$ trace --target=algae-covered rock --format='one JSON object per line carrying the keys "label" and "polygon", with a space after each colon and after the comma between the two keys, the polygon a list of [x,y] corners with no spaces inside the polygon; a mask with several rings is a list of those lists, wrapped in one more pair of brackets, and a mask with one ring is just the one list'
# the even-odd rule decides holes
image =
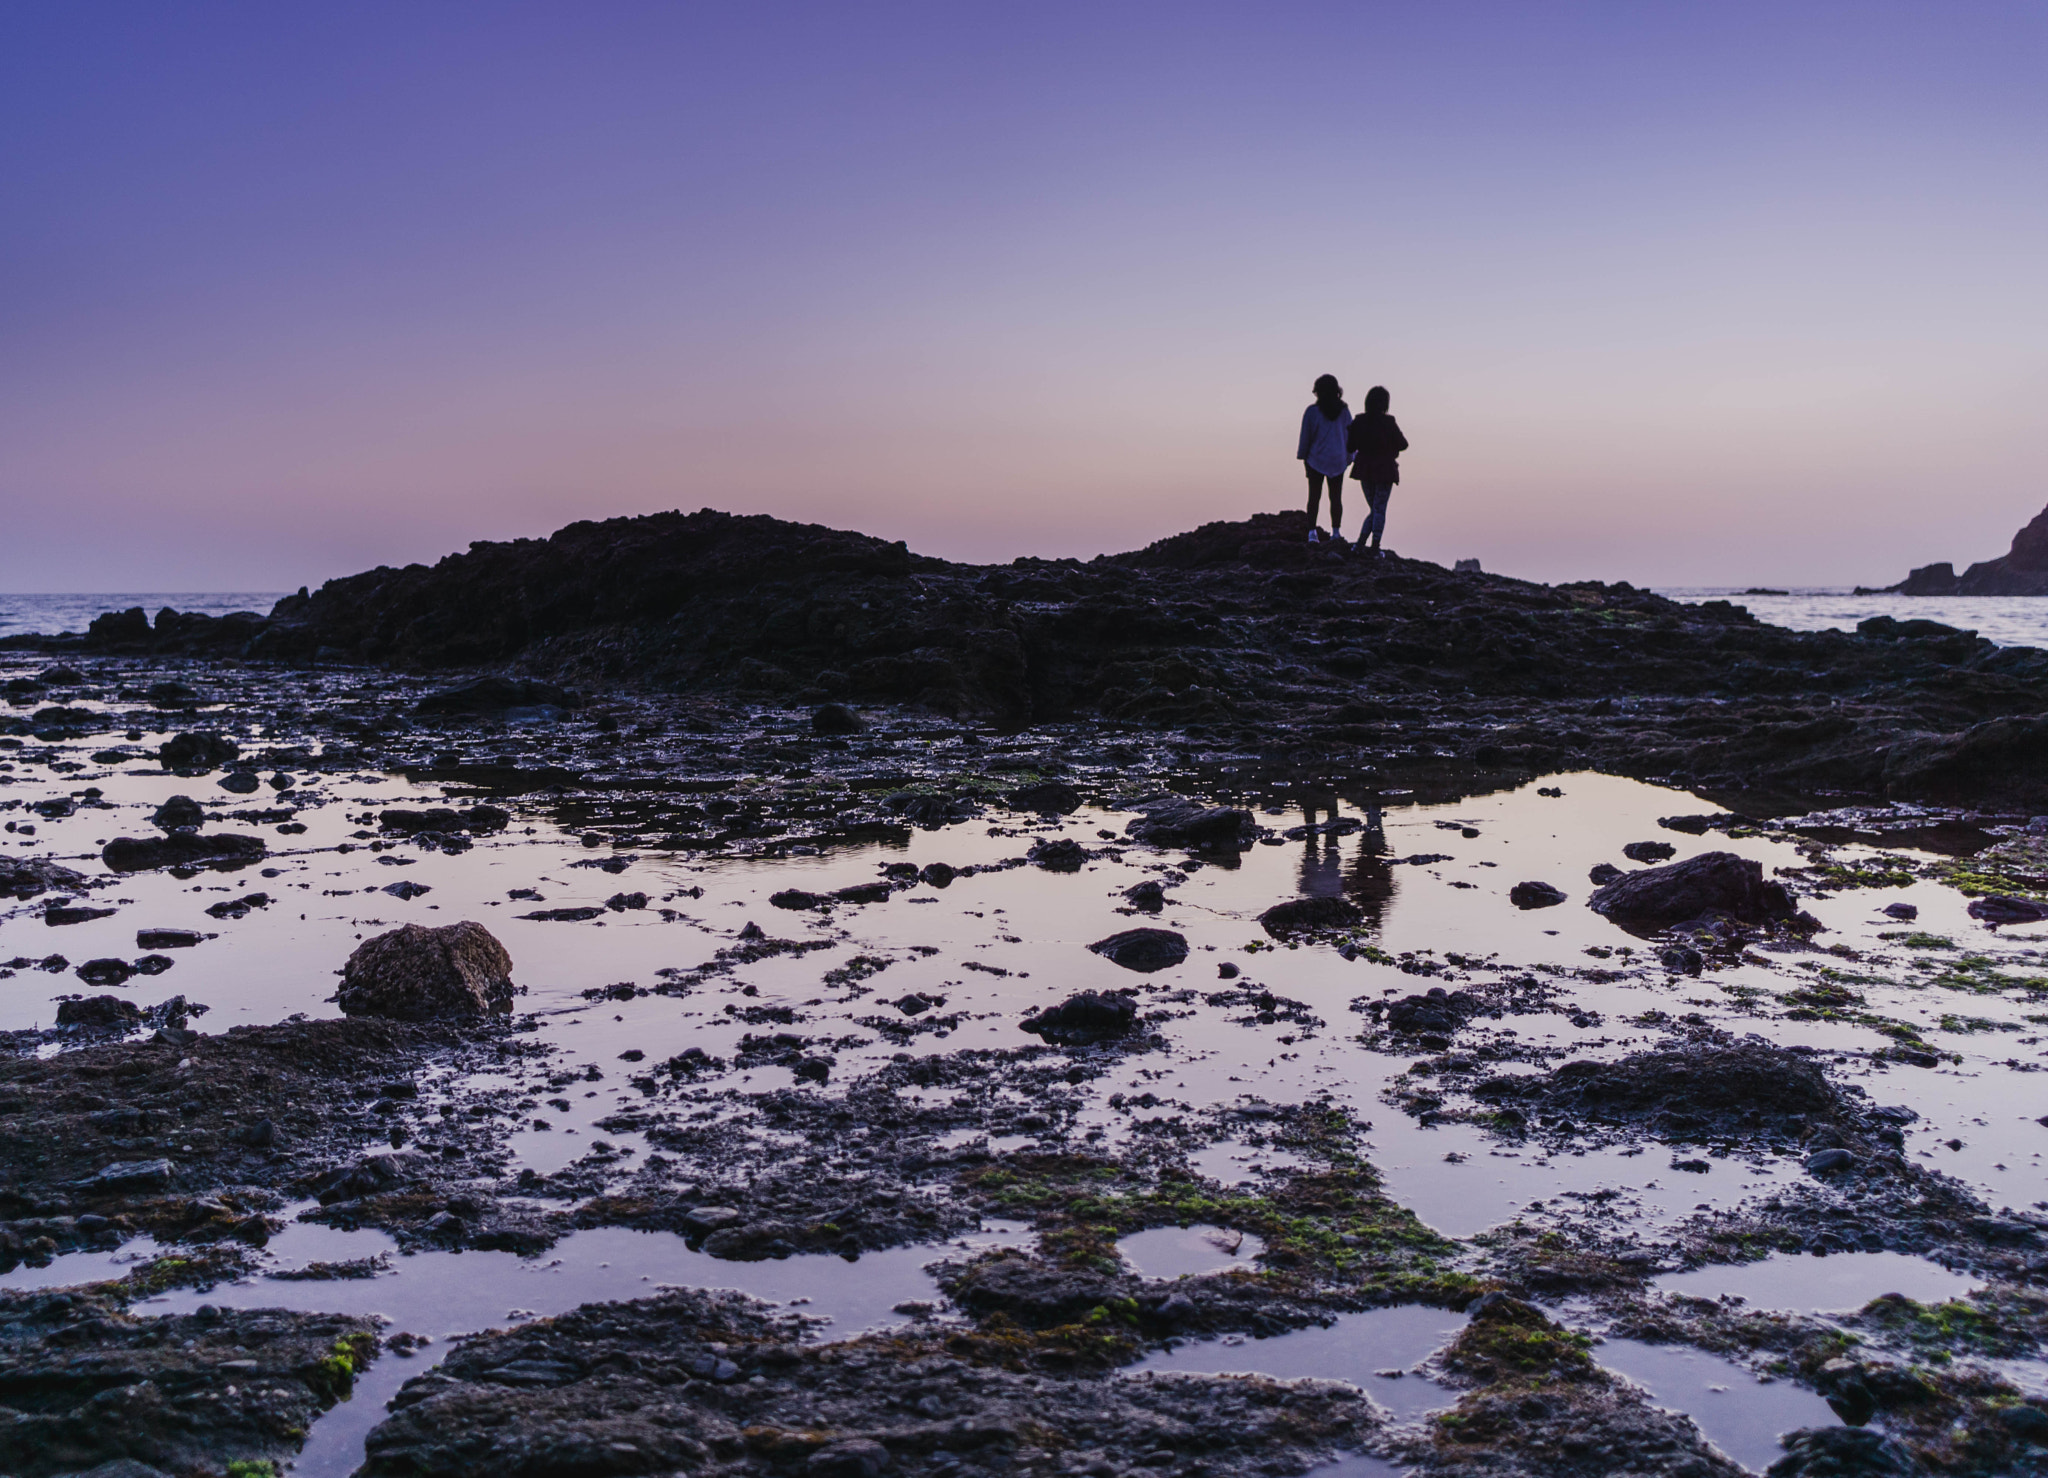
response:
{"label": "algae-covered rock", "polygon": [[508,1010],[514,989],[511,979],[512,962],[506,949],[480,923],[466,921],[438,928],[411,925],[365,940],[348,959],[338,1001],[344,1013],[410,1020],[475,1017]]}

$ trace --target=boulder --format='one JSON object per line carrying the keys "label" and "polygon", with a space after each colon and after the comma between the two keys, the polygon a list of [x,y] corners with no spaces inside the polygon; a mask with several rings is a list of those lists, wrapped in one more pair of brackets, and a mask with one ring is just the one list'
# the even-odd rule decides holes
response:
{"label": "boulder", "polygon": [[1179,964],[1188,956],[1188,945],[1184,936],[1174,931],[1149,927],[1143,927],[1120,932],[1088,945],[1089,950],[1125,968],[1141,973],[1149,973]]}
{"label": "boulder", "polygon": [[1897,1442],[1878,1431],[1860,1426],[1798,1429],[1780,1438],[1787,1455],[1773,1462],[1766,1472],[1767,1478],[1908,1478],[1924,1471]]}
{"label": "boulder", "polygon": [[[120,985],[137,973],[134,967],[127,962],[118,958],[107,957],[90,960],[76,967],[75,973],[88,985],[104,987]],[[60,1007],[59,1020],[64,1020],[63,1012]],[[73,1002],[66,1005],[80,1005],[85,1003]],[[111,996],[96,999],[111,1000]]]}
{"label": "boulder", "polygon": [[477,1017],[509,1010],[514,987],[510,978],[513,963],[504,947],[480,923],[466,921],[438,928],[410,925],[363,941],[346,962],[338,1001],[344,1013],[412,1020]]}
{"label": "boulder", "polygon": [[919,869],[918,878],[934,888],[944,889],[952,883],[958,874],[956,869],[950,865],[942,862],[932,862]]}
{"label": "boulder", "polygon": [[1556,906],[1566,902],[1566,896],[1563,891],[1546,882],[1538,881],[1523,881],[1512,886],[1509,893],[1510,901],[1518,908],[1526,910]]}
{"label": "boulder", "polygon": [[0,855],[0,895],[23,899],[48,891],[75,893],[86,888],[86,880],[81,874],[60,865],[38,858]]}
{"label": "boulder", "polygon": [[1165,899],[1163,882],[1156,879],[1147,879],[1125,890],[1123,896],[1137,909],[1149,912],[1158,912],[1163,908]]}
{"label": "boulder", "polygon": [[2009,896],[1995,895],[1975,899],[1969,905],[1967,911],[1971,917],[1993,925],[2032,923],[2048,917],[2048,905],[2039,901]]}
{"label": "boulder", "polygon": [[194,731],[176,735],[160,744],[158,754],[160,763],[165,770],[203,772],[232,761],[239,756],[240,750],[236,742],[215,731]]}
{"label": "boulder", "polygon": [[266,843],[258,836],[228,833],[205,836],[178,831],[160,838],[115,838],[102,849],[102,861],[115,872],[134,872],[176,865],[204,864],[213,862],[250,863],[267,856]]}
{"label": "boulder", "polygon": [[853,710],[842,704],[828,703],[814,710],[811,720],[811,728],[816,735],[832,737],[845,736],[861,732],[868,726]]}
{"label": "boulder", "polygon": [[1024,1019],[1020,1025],[1025,1031],[1041,1036],[1050,1044],[1072,1046],[1109,1040],[1128,1034],[1137,1022],[1137,1004],[1132,997],[1120,991],[1103,993],[1084,991]]}
{"label": "boulder", "polygon": [[1058,838],[1035,841],[1027,852],[1027,859],[1034,866],[1053,872],[1077,872],[1089,859],[1090,854],[1080,843],[1070,838]]}
{"label": "boulder", "polygon": [[146,929],[138,930],[136,937],[137,948],[148,950],[194,947],[203,942],[205,936],[195,931],[165,928]]}
{"label": "boulder", "polygon": [[150,818],[151,824],[167,832],[183,828],[199,828],[207,818],[204,809],[194,798],[181,794],[170,797],[153,812]]}
{"label": "boulder", "polygon": [[1663,841],[1650,840],[1631,843],[1623,847],[1623,855],[1630,860],[1645,863],[1667,861],[1675,855],[1676,849],[1674,845]]}
{"label": "boulder", "polygon": [[1466,991],[1449,992],[1442,987],[1433,987],[1425,994],[1411,995],[1389,1004],[1385,1018],[1392,1029],[1403,1034],[1449,1036],[1461,1028],[1480,1008],[1480,1002]]}
{"label": "boulder", "polygon": [[1597,889],[1588,901],[1591,909],[1619,923],[1652,926],[1674,924],[1698,917],[1712,909],[1720,909],[1745,922],[1754,923],[1790,917],[1795,908],[1783,884],[1764,879],[1760,862],[1720,851],[1701,854],[1670,865],[1623,876]]}
{"label": "boulder", "polygon": [[1244,850],[1254,845],[1259,830],[1251,812],[1240,808],[1203,807],[1191,801],[1177,800],[1152,808],[1126,825],[1126,834],[1134,840],[1154,845],[1203,849]]}
{"label": "boulder", "polygon": [[1340,896],[1298,898],[1274,905],[1259,915],[1259,923],[1270,937],[1283,938],[1320,929],[1354,927],[1363,921],[1364,913],[1355,905]]}
{"label": "boulder", "polygon": [[1081,797],[1074,787],[1062,781],[1047,780],[1011,791],[1005,797],[1007,804],[1015,809],[1035,812],[1041,814],[1070,814],[1081,806]]}
{"label": "boulder", "polygon": [[134,1003],[111,995],[104,994],[60,1002],[56,1015],[57,1024],[101,1030],[124,1029],[138,1025],[142,1019],[142,1013]]}
{"label": "boulder", "polygon": [[112,1163],[77,1184],[80,1189],[89,1193],[162,1191],[169,1188],[173,1175],[173,1165],[166,1159]]}

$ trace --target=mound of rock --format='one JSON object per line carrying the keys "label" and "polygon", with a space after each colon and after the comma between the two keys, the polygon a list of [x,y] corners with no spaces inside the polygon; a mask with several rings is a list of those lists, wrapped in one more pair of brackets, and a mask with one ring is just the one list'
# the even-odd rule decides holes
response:
{"label": "mound of rock", "polygon": [[204,772],[239,758],[240,750],[235,741],[218,732],[195,731],[176,735],[162,743],[159,748],[159,761],[164,769],[182,772]]}
{"label": "mound of rock", "polygon": [[459,810],[447,808],[407,809],[396,808],[380,811],[378,820],[381,828],[411,834],[431,831],[442,833],[495,831],[504,829],[512,819],[509,812],[497,806],[481,804]]}
{"label": "mound of rock", "polygon": [[153,812],[150,818],[151,824],[167,832],[182,829],[197,829],[207,820],[204,808],[194,799],[181,793],[170,797]]}
{"label": "mound of rock", "polygon": [[1795,910],[1790,896],[1782,884],[1764,878],[1760,862],[1718,850],[1620,877],[1598,888],[1589,898],[1589,907],[1618,923],[1654,926],[1677,924],[1719,909],[1746,923],[1757,923],[1791,917]]}
{"label": "mound of rock", "polygon": [[1023,1030],[1040,1036],[1054,1045],[1082,1045],[1109,1040],[1128,1034],[1137,1023],[1137,1002],[1125,993],[1084,991],[1024,1019],[1020,1024]]}
{"label": "mound of rock", "polygon": [[61,1001],[56,1014],[57,1023],[62,1026],[72,1026],[95,1030],[123,1030],[139,1025],[143,1015],[134,1003],[108,994]]}
{"label": "mound of rock", "polygon": [[115,872],[135,872],[165,867],[223,862],[245,864],[257,861],[268,855],[264,839],[252,835],[229,833],[206,836],[180,831],[156,838],[116,838],[106,844],[102,852],[103,863]]}
{"label": "mound of rock", "polygon": [[75,893],[86,888],[86,880],[81,874],[45,859],[0,855],[0,895],[24,899],[49,891]]}
{"label": "mound of rock", "polygon": [[1141,973],[1149,973],[1176,965],[1185,960],[1189,951],[1186,937],[1175,931],[1151,927],[1142,927],[1120,932],[1088,945],[1090,950],[1120,966]]}
{"label": "mound of rock", "polygon": [[481,923],[465,921],[435,929],[411,924],[364,941],[347,960],[338,999],[343,1013],[408,1020],[479,1017],[509,1010],[513,993],[511,956]]}
{"label": "mound of rock", "polygon": [[1158,805],[1127,824],[1125,833],[1136,841],[1164,847],[1184,847],[1194,849],[1243,850],[1252,846],[1257,839],[1258,827],[1249,810],[1225,807],[1204,807],[1190,801],[1178,800]]}
{"label": "mound of rock", "polygon": [[1259,923],[1268,935],[1275,938],[1284,938],[1321,929],[1354,927],[1363,921],[1363,911],[1343,897],[1299,897],[1273,906],[1259,915]]}
{"label": "mound of rock", "polygon": [[1080,808],[1081,796],[1074,787],[1062,781],[1048,780],[1011,791],[1005,797],[1006,803],[1013,808],[1048,815],[1066,815]]}
{"label": "mound of rock", "polygon": [[1736,1120],[1750,1127],[1834,1121],[1850,1114],[1841,1095],[1811,1055],[1754,1039],[1730,1044],[1700,1044],[1636,1054],[1613,1062],[1569,1060],[1547,1074],[1494,1076],[1481,1081],[1471,1091],[1481,1101],[1523,1105],[1610,1122],[1667,1119],[1701,1127],[1716,1119]]}

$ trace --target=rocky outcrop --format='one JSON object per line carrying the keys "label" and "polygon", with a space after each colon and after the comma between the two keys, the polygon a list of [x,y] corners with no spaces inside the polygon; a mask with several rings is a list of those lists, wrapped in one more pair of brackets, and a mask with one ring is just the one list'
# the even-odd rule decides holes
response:
{"label": "rocky outcrop", "polygon": [[2007,555],[1970,565],[1959,577],[1950,562],[1940,562],[1914,569],[1905,580],[1883,591],[1912,596],[2048,596],[2048,509],[2043,510],[2015,535]]}
{"label": "rocky outcrop", "polygon": [[0,895],[26,899],[47,891],[74,893],[86,887],[86,880],[74,870],[44,859],[16,856],[0,855]]}
{"label": "rocky outcrop", "polygon": [[1652,926],[1690,921],[1717,909],[1750,924],[1792,916],[1793,904],[1783,885],[1763,877],[1760,863],[1728,852],[1709,852],[1672,864],[1622,876],[1594,891],[1588,906],[1619,923]]}
{"label": "rocky outcrop", "polygon": [[472,1018],[509,1010],[514,990],[509,952],[481,924],[467,921],[439,928],[410,925],[366,940],[349,956],[337,1000],[344,1014],[418,1021],[449,1018]]}
{"label": "rocky outcrop", "polygon": [[106,844],[102,851],[102,861],[115,872],[135,872],[176,865],[203,865],[212,863],[245,864],[260,860],[267,854],[266,842],[258,836],[230,833],[206,835],[176,830],[162,837],[142,838],[117,837]]}

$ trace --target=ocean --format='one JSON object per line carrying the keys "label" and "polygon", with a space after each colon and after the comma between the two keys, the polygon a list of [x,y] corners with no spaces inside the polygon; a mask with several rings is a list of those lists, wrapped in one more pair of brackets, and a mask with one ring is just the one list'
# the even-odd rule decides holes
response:
{"label": "ocean", "polygon": [[[1797,630],[1854,629],[1858,621],[1882,614],[1900,619],[1928,619],[1974,631],[2002,646],[2022,645],[2048,648],[2048,597],[1917,598],[1893,595],[1857,595],[1844,588],[1792,588],[1781,594],[1753,595],[1735,588],[1662,588],[1657,593],[1686,603],[1725,599],[1749,609],[1759,620]],[[267,612],[285,592],[62,594],[0,595],[0,634],[79,632],[100,612],[140,606],[153,615],[164,606],[216,615],[237,611]]]}
{"label": "ocean", "polygon": [[1797,630],[1839,629],[1852,632],[1861,620],[1884,614],[1899,620],[1927,619],[1975,632],[2002,646],[2048,647],[2048,597],[1979,597],[1927,598],[1886,594],[1858,595],[1846,588],[1827,588],[1791,588],[1780,594],[1757,595],[1730,588],[1659,588],[1656,593],[1690,604],[1722,598],[1745,608],[1763,622]]}
{"label": "ocean", "polygon": [[94,617],[104,612],[142,607],[153,621],[157,612],[167,606],[182,612],[197,612],[216,616],[238,611],[268,612],[285,592],[195,593],[163,593],[0,594],[0,636],[28,633],[47,634],[84,631]]}

